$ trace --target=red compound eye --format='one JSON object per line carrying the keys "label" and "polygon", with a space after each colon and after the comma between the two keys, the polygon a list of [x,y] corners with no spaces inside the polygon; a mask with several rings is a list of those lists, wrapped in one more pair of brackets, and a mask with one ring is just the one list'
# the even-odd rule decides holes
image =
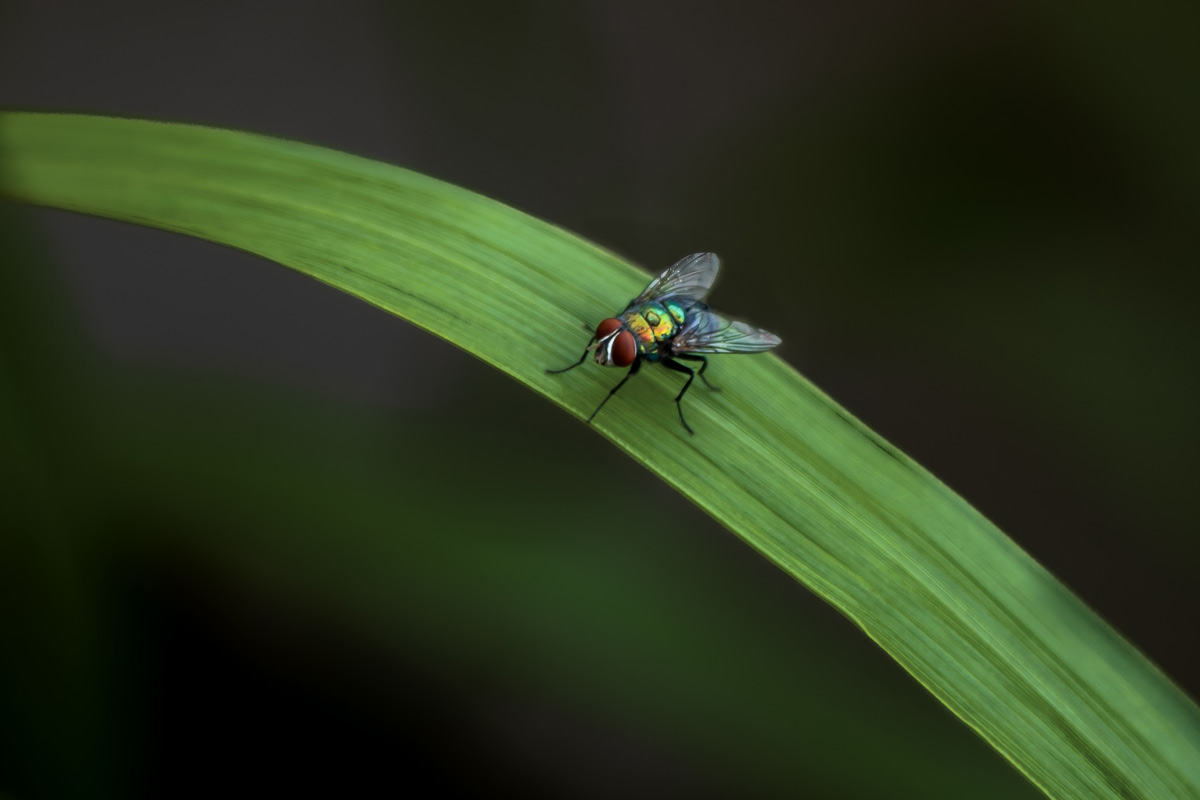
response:
{"label": "red compound eye", "polygon": [[622,327],[622,321],[616,318],[610,318],[602,321],[598,326],[596,330],[596,339],[603,339]]}
{"label": "red compound eye", "polygon": [[634,336],[629,330],[623,330],[615,336],[611,350],[613,364],[620,367],[628,366],[633,363],[637,355],[636,341]]}

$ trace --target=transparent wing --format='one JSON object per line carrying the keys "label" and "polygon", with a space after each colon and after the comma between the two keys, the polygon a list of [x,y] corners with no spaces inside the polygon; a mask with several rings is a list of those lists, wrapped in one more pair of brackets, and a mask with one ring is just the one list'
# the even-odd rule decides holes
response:
{"label": "transparent wing", "polygon": [[676,296],[698,301],[702,299],[711,286],[719,269],[720,261],[714,253],[696,253],[683,258],[667,269],[646,287],[646,289],[631,302],[635,304],[661,297]]}
{"label": "transparent wing", "polygon": [[751,353],[769,350],[782,343],[780,338],[768,332],[737,321],[731,321],[711,311],[694,309],[689,312],[689,320],[670,344],[675,352],[718,354],[723,353]]}

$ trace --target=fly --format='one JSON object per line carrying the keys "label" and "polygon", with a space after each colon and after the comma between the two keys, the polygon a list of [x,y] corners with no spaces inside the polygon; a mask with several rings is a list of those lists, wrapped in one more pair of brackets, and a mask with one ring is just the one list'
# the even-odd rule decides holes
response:
{"label": "fly", "polygon": [[[604,399],[588,419],[589,424],[613,395],[637,372],[643,360],[657,362],[670,369],[688,375],[687,380],[675,400],[682,425],[690,435],[695,434],[684,418],[681,402],[697,374],[710,390],[720,391],[709,383],[704,374],[708,366],[707,354],[752,353],[769,350],[780,344],[780,337],[737,321],[731,321],[714,312],[703,301],[719,270],[719,259],[714,253],[697,253],[679,260],[649,284],[643,292],[631,301],[620,315],[603,320],[579,360],[566,368],[546,371],[551,374],[563,373],[581,365],[592,351],[597,363],[603,366],[629,367],[629,371]],[[700,362],[698,371],[684,365],[680,361]]]}

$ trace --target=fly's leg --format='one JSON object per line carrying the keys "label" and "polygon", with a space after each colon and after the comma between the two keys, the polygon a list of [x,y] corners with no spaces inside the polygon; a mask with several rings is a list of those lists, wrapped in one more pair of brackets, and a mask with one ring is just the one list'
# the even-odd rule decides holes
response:
{"label": "fly's leg", "polygon": [[708,361],[707,357],[698,355],[681,354],[677,353],[674,357],[677,358],[701,362],[702,364],[697,373],[704,383],[707,388],[713,391],[721,392],[721,388],[715,386],[710,383],[705,376],[705,372],[708,367]]}
{"label": "fly's leg", "polygon": [[[591,342],[589,342],[589,346],[585,350],[577,362],[565,368],[553,370],[549,369],[545,370],[547,374],[560,374],[575,368],[581,365],[587,357],[591,349]],[[592,341],[596,340],[593,337]]]}
{"label": "fly's leg", "polygon": [[592,415],[588,418],[587,423],[590,424],[594,418],[614,394],[625,384],[627,380],[638,372],[641,363],[641,359],[635,359],[626,375],[608,394],[595,410]]}
{"label": "fly's leg", "polygon": [[688,379],[675,399],[677,406],[680,420],[684,428],[690,435],[694,435],[694,431],[687,424],[683,414],[681,401],[683,397],[692,383],[695,377],[695,372],[691,369],[673,360],[667,359],[660,362],[666,367],[674,371],[680,372],[688,375]]}

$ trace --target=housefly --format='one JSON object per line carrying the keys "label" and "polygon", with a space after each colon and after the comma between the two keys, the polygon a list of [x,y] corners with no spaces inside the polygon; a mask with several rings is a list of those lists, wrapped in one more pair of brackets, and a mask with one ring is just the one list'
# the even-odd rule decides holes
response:
{"label": "housefly", "polygon": [[[675,399],[681,423],[690,436],[694,433],[684,418],[681,402],[697,374],[709,389],[720,391],[704,377],[708,365],[707,354],[752,353],[769,350],[780,344],[780,337],[737,321],[731,321],[714,312],[703,301],[718,272],[720,259],[713,253],[696,253],[682,259],[664,271],[618,315],[600,322],[591,341],[577,362],[563,369],[546,371],[551,374],[562,373],[581,365],[591,351],[595,361],[602,366],[629,367],[629,371],[604,399],[588,419],[589,424],[612,396],[638,371],[643,360],[660,363],[666,368],[688,375],[687,381]],[[681,361],[700,362],[698,371],[684,365]]]}

